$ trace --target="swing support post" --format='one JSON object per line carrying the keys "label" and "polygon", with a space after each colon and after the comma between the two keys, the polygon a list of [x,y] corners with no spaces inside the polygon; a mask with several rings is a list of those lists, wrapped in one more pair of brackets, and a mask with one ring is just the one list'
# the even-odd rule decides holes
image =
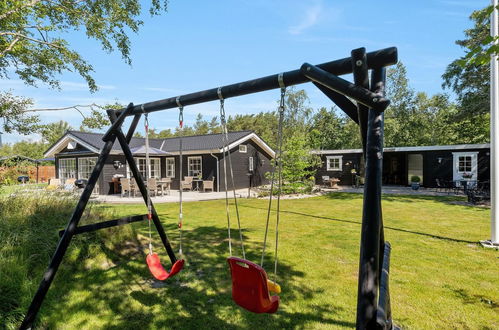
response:
{"label": "swing support post", "polygon": [[[101,150],[94,168],[66,228],[63,232],[53,256],[19,329],[30,329],[73,236],[80,233],[142,220],[139,216],[108,221],[86,226],[77,226],[117,138],[146,204],[148,199],[148,190],[133,158],[129,145],[142,114],[196,104],[219,100],[223,94],[223,99],[311,82],[336,104],[357,124],[362,138],[365,161],[365,179],[359,267],[356,329],[392,329],[389,289],[388,281],[389,277],[390,245],[384,239],[381,201],[384,119],[383,112],[390,102],[384,97],[384,87],[386,76],[385,67],[397,63],[397,49],[392,47],[366,53],[364,48],[354,49],[349,57],[317,65],[305,64],[299,69],[224,86],[137,105],[131,103],[125,108],[118,110],[106,110],[112,125],[103,137],[104,145]],[[177,260],[153,205],[151,204],[152,219],[173,265]],[[129,115],[134,117],[126,135],[121,131],[124,121]],[[352,73],[354,77],[354,84],[337,76]],[[370,85],[368,70],[372,70]]]}
{"label": "swing support post", "polygon": [[[65,230],[60,239],[56,249],[47,269],[44,274],[42,280],[36,293],[21,324],[20,329],[30,329],[33,322],[49,289],[52,282],[70,243],[77,230],[78,224],[81,218],[95,186],[103,169],[106,160],[110,152],[115,141],[115,136],[112,136],[105,144],[101,151],[87,184],[84,189],[81,195],[78,203]],[[132,109],[130,106],[119,116],[124,119]]]}

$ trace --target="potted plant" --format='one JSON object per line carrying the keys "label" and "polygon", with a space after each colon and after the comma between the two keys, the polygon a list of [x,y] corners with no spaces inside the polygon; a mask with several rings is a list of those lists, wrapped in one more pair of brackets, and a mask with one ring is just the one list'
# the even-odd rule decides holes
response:
{"label": "potted plant", "polygon": [[420,186],[420,184],[421,178],[419,176],[413,175],[415,176],[411,176],[411,188],[414,190],[418,190]]}
{"label": "potted plant", "polygon": [[470,179],[474,176],[472,175],[474,174],[465,172],[462,174],[462,178],[465,179]]}

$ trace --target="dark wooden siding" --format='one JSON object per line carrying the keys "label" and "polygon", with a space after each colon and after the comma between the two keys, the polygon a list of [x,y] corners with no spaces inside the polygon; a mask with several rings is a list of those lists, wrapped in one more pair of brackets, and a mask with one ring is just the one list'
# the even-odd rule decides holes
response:
{"label": "dark wooden siding", "polygon": [[[383,184],[390,185],[409,185],[408,178],[408,154],[421,154],[423,157],[423,180],[422,185],[425,187],[436,187],[436,178],[448,181],[453,181],[453,152],[478,152],[478,181],[486,181],[490,180],[490,153],[489,149],[462,149],[460,150],[438,150],[407,152],[385,152],[383,156]],[[352,184],[352,179],[351,170],[354,165],[357,170],[363,166],[360,153],[346,153],[344,154],[335,154],[321,155],[322,166],[316,171],[316,182],[322,185],[322,176],[336,177],[340,179],[340,185],[348,185]],[[342,171],[326,171],[326,156],[343,156],[343,166]],[[437,161],[440,157],[442,162]],[[352,165],[348,165],[350,161]]]}
{"label": "dark wooden siding", "polygon": [[[271,157],[252,141],[248,141],[241,144],[247,146],[247,152],[243,153],[239,152],[239,146],[231,150],[231,156],[234,173],[234,184],[236,189],[248,188],[250,186],[255,187],[266,184],[270,181],[266,177],[266,173],[272,171]],[[219,153],[220,163],[220,191],[225,191],[224,177],[224,173],[222,155]],[[232,189],[232,185],[230,180],[229,163],[227,157],[227,171],[228,189]],[[254,170],[251,176],[249,174],[249,157],[253,157]]]}
{"label": "dark wooden siding", "polygon": [[[344,154],[328,154],[320,155],[321,162],[321,166],[317,170],[315,176],[316,180],[316,184],[324,184],[322,177],[325,176],[329,176],[329,178],[336,178],[340,179],[339,185],[352,185],[353,182],[352,169],[355,169],[357,172],[362,171],[361,166],[362,165],[361,161],[362,153],[346,153]],[[326,162],[328,156],[342,156],[342,171],[328,171]]]}
{"label": "dark wooden siding", "polygon": [[[99,178],[100,194],[110,194],[115,188],[111,188],[111,182],[114,175],[119,175],[126,176],[126,163],[124,155],[109,155],[109,156],[104,165],[103,170]],[[120,168],[116,169],[114,167],[114,161],[119,161],[124,165]]]}
{"label": "dark wooden siding", "polygon": [[[490,153],[489,149],[467,149],[465,150],[429,151],[421,152],[423,155],[423,160],[424,172],[423,185],[426,187],[436,187],[436,178],[448,181],[453,181],[453,167],[454,165],[453,152],[478,152],[477,167],[478,181],[490,181]],[[438,162],[438,158],[441,158],[441,163]]]}

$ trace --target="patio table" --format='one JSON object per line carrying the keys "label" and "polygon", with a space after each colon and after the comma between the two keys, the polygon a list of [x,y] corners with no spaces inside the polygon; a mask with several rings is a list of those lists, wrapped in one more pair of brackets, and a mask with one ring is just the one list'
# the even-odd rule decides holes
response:
{"label": "patio table", "polygon": [[194,187],[193,191],[198,191],[200,190],[199,183],[203,181],[202,179],[193,179],[193,183],[195,183],[195,187]]}
{"label": "patio table", "polygon": [[164,193],[166,189],[168,193],[170,189],[171,180],[157,180],[157,186],[161,188],[161,195],[164,196]]}

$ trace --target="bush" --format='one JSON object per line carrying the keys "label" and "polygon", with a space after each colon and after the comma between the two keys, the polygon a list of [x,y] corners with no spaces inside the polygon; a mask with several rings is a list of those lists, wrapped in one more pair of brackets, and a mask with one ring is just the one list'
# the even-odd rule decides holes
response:
{"label": "bush", "polygon": [[420,177],[418,176],[411,176],[411,182],[418,183],[421,181]]}
{"label": "bush", "polygon": [[[314,176],[316,169],[320,163],[320,158],[310,153],[310,149],[304,136],[296,135],[287,140],[283,152],[282,181],[283,179],[282,190],[282,194],[310,193],[313,189],[315,181]],[[271,174],[267,172],[266,177],[270,180],[271,178]],[[274,193],[277,193],[277,188],[275,184]],[[275,182],[277,182],[277,178],[275,178]]]}

